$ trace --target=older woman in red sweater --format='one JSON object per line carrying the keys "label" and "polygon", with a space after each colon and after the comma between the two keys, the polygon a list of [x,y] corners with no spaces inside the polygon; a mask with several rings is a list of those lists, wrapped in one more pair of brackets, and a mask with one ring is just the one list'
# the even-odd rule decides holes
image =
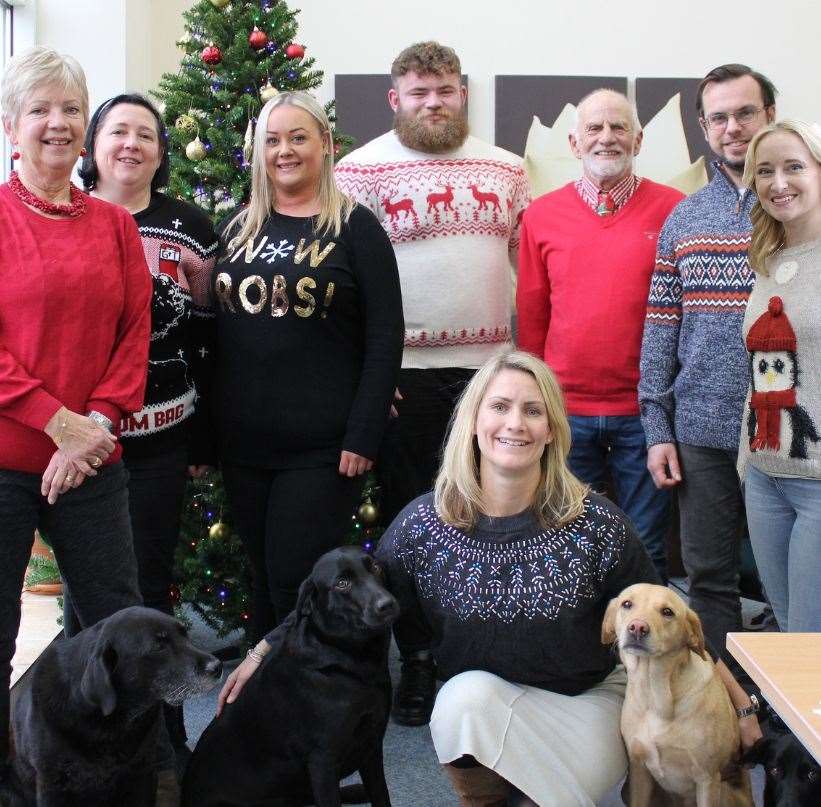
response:
{"label": "older woman in red sweater", "polygon": [[41,529],[50,539],[62,574],[71,587],[82,626],[88,626],[119,609],[140,602],[127,501],[126,479],[115,429],[122,416],[139,409],[143,399],[149,338],[151,282],[136,225],[126,210],[86,196],[70,183],[70,174],[81,152],[88,113],[88,95],[83,70],[75,60],[47,48],[35,48],[11,59],[3,77],[0,99],[4,127],[19,168],[0,189],[0,518],[4,530],[0,548],[0,767],[8,754],[9,679],[20,615],[20,593],[35,528]]}

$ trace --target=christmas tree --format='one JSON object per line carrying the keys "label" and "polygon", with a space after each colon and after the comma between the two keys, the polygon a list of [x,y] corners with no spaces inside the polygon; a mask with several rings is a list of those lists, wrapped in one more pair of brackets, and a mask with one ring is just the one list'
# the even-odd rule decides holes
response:
{"label": "christmas tree", "polygon": [[[296,12],[277,0],[201,0],[184,13],[184,33],[177,45],[183,52],[179,73],[164,75],[154,96],[159,100],[169,132],[170,174],[168,194],[194,202],[219,220],[246,200],[250,190],[250,147],[258,113],[265,102],[279,92],[289,90],[311,90],[319,86],[323,75],[297,38]],[[250,575],[248,559],[233,524],[220,474],[214,472],[203,479],[189,481],[182,517],[181,539],[177,554],[176,578],[181,582],[171,590],[175,604],[188,604],[221,638],[250,624]],[[349,542],[372,548],[379,535],[376,487],[373,478],[369,478],[361,506],[353,517],[347,533]],[[334,132],[335,154],[341,156],[353,140]],[[325,107],[332,124],[335,120],[332,102]]]}
{"label": "christmas tree", "polygon": [[[169,194],[194,202],[217,217],[222,217],[247,199],[250,186],[250,151],[256,118],[263,104],[281,90],[312,90],[321,84],[323,73],[314,68],[314,59],[306,55],[304,46],[294,41],[297,33],[296,14],[285,3],[274,0],[201,0],[184,13],[185,32],[177,44],[184,53],[178,74],[164,74],[154,95],[161,103],[170,138],[169,148],[171,168]],[[340,156],[352,141],[334,133],[335,153]],[[326,107],[331,123],[335,121],[332,101]]]}

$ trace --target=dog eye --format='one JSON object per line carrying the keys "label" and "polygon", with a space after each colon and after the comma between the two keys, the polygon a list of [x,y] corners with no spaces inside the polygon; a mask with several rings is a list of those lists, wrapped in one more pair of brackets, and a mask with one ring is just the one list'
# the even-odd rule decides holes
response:
{"label": "dog eye", "polygon": [[335,588],[342,590],[346,590],[350,588],[351,584],[350,579],[343,577],[337,579],[335,584]]}
{"label": "dog eye", "polygon": [[633,604],[631,600],[627,599],[622,602],[622,606],[621,607],[626,610],[628,610],[633,607],[632,606]]}
{"label": "dog eye", "polygon": [[668,618],[671,618],[675,616],[675,615],[674,611],[670,608],[669,607],[665,607],[661,609],[661,611],[662,615]]}

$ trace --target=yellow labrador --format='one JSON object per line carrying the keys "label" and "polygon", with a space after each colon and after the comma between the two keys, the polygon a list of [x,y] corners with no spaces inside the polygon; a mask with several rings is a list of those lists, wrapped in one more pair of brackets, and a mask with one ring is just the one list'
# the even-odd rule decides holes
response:
{"label": "yellow labrador", "polygon": [[[748,772],[732,764],[740,745],[739,726],[732,703],[711,659],[705,652],[703,632],[698,616],[673,591],[659,585],[637,584],[627,588],[609,603],[602,626],[602,643],[618,643],[619,654],[629,676],[621,720],[621,731],[628,751],[630,807],[656,807],[661,804],[712,807],[753,807]],[[731,777],[722,779],[723,769],[732,771]]]}

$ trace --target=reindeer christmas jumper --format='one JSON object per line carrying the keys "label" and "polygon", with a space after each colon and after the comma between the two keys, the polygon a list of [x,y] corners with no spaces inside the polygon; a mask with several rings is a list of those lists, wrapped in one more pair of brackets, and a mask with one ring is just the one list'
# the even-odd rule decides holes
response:
{"label": "reindeer christmas jumper", "polygon": [[747,462],[767,475],[776,476],[821,479],[821,304],[818,299],[821,286],[821,239],[809,243],[781,250],[767,260],[768,275],[757,275],[744,318],[743,333],[749,357],[750,384],[744,409],[738,466],[742,479]]}
{"label": "reindeer christmas jumper", "polygon": [[340,162],[335,173],[340,188],[375,213],[392,241],[399,268],[405,320],[404,368],[476,368],[511,338],[512,282],[521,216],[529,201],[528,183],[518,156],[469,135],[459,148],[443,154],[426,154],[403,146],[393,130],[362,146]]}

